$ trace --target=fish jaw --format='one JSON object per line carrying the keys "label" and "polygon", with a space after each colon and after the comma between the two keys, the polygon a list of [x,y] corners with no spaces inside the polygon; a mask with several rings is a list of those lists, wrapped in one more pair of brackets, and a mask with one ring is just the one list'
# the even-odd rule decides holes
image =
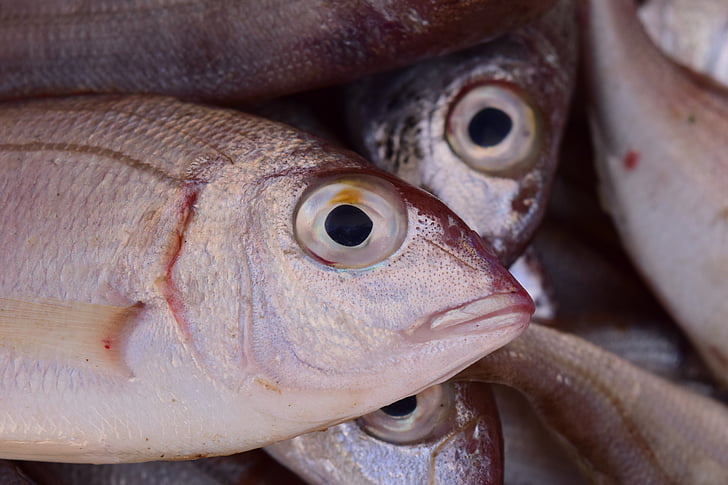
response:
{"label": "fish jaw", "polygon": [[585,8],[584,37],[589,50],[586,67],[589,80],[591,121],[603,198],[632,260],[670,313],[689,336],[718,379],[725,384],[728,373],[728,329],[721,320],[728,310],[726,298],[725,243],[728,233],[724,215],[728,202],[725,189],[728,179],[724,135],[728,118],[728,93],[704,82],[669,60],[653,45],[637,19],[633,2],[620,0],[607,2],[591,1]]}
{"label": "fish jaw", "polygon": [[[430,320],[430,329],[436,331],[458,327],[458,330],[465,331],[478,329],[482,325],[487,325],[492,329],[500,329],[515,324],[523,324],[523,313],[529,318],[535,309],[532,300],[519,293],[507,293],[505,294],[495,294],[474,301],[449,310],[444,311]],[[518,308],[524,310],[519,313]]]}

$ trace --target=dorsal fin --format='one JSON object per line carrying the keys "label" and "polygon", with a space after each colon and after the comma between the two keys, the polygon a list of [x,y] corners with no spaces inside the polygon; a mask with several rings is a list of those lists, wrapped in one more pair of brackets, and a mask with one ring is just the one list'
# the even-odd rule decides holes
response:
{"label": "dorsal fin", "polygon": [[135,318],[143,306],[141,302],[125,307],[101,305],[81,302],[46,299],[22,299],[0,298],[0,348],[6,347],[21,355],[42,359],[53,360],[80,368],[87,368],[118,374],[131,375],[123,361],[121,353],[123,344],[122,338],[124,331]]}

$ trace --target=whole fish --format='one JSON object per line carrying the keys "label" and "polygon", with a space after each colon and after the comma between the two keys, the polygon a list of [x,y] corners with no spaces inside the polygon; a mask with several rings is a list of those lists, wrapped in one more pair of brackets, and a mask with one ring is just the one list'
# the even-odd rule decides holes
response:
{"label": "whole fish", "polygon": [[593,130],[604,198],[631,258],[669,312],[686,332],[716,376],[724,385],[728,384],[728,329],[724,317],[728,312],[728,193],[728,154],[725,134],[728,129],[728,94],[670,61],[654,46],[640,24],[631,0],[590,1],[585,16],[584,33],[589,48],[585,57],[591,94],[590,105]]}
{"label": "whole fish", "polygon": [[524,395],[541,418],[565,442],[593,483],[625,483],[658,484],[670,483],[711,484],[728,483],[728,408],[723,404],[682,388],[641,369],[579,338],[533,323],[527,332],[510,344],[465,370],[457,378],[503,384],[516,389]]}
{"label": "whole fish", "polygon": [[702,73],[728,86],[728,0],[650,0],[639,8],[639,16],[654,42],[666,53],[685,66]]}
{"label": "whole fish", "polygon": [[306,434],[266,447],[267,452],[312,484],[388,485],[429,484],[503,484],[502,444],[498,414],[489,385],[447,382],[427,389],[415,396],[411,396],[358,419],[320,431]]}
{"label": "whole fish", "polygon": [[508,31],[549,8],[555,0],[348,0],[340,3],[323,0],[290,1],[286,0],[147,0],[139,2],[56,0],[0,0],[0,98],[91,92],[118,93],[156,93],[219,101],[239,101],[267,97],[346,82],[370,73],[407,65],[420,59],[461,49]]}
{"label": "whole fish", "polygon": [[75,462],[110,462],[199,457],[243,451],[359,416],[444,380],[524,331],[534,305],[471,229],[433,197],[369,166],[368,162],[289,127],[241,113],[193,105],[166,98],[135,96],[70,98],[5,104],[0,111],[0,209],[2,216],[0,278],[0,457]]}
{"label": "whole fish", "polygon": [[397,72],[370,77],[357,83],[347,92],[348,110],[352,136],[362,152],[377,165],[429,191],[442,200],[493,246],[502,263],[509,265],[520,255],[540,222],[558,157],[559,146],[575,76],[577,37],[576,9],[572,0],[561,0],[549,12],[531,23],[490,42],[443,57],[435,58]]}

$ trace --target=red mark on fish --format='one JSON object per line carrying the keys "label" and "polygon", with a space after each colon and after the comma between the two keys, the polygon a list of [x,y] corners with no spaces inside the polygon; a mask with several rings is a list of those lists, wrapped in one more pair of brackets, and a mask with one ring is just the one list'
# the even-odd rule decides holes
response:
{"label": "red mark on fish", "polygon": [[104,345],[104,349],[109,350],[111,349],[111,340],[109,339],[103,339],[102,342]]}
{"label": "red mark on fish", "polygon": [[629,150],[626,154],[623,161],[625,168],[629,171],[633,170],[637,165],[639,161],[639,154],[633,150]]}

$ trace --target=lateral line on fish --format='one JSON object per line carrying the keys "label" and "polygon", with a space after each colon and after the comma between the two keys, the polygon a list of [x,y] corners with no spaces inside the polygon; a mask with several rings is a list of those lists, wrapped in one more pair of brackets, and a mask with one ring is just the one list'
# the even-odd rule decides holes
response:
{"label": "lateral line on fish", "polygon": [[31,143],[13,144],[0,144],[0,151],[27,152],[55,151],[87,155],[92,155],[101,156],[110,159],[127,166],[152,174],[165,181],[182,182],[185,181],[159,168],[115,150],[89,145],[57,143],[29,142]]}
{"label": "lateral line on fish", "polygon": [[[185,138],[192,140],[200,147],[205,147],[210,149],[231,164],[234,164],[234,160],[218,147],[211,144],[209,140],[199,135],[195,132],[180,128],[180,119],[176,117],[158,116],[150,116],[146,113],[142,111],[136,111],[132,109],[121,109],[126,105],[113,104],[109,103],[104,105],[102,108],[90,106],[78,107],[69,107],[50,109],[46,107],[39,108],[37,107],[26,108],[29,110],[34,110],[41,113],[45,116],[48,112],[67,113],[101,113],[105,114],[114,113],[130,119],[135,119],[142,120],[150,125],[178,134]],[[117,98],[122,99],[129,98],[129,96],[112,95],[108,95],[109,99]],[[171,97],[167,99],[167,105],[172,105],[175,99]],[[159,113],[152,113],[156,115]]]}
{"label": "lateral line on fish", "polygon": [[125,307],[41,298],[19,299],[0,297],[0,348],[5,347],[23,355],[38,359],[62,361],[80,369],[85,367],[97,371],[105,371],[130,377],[131,373],[122,359],[123,335],[143,307],[141,302]]}

